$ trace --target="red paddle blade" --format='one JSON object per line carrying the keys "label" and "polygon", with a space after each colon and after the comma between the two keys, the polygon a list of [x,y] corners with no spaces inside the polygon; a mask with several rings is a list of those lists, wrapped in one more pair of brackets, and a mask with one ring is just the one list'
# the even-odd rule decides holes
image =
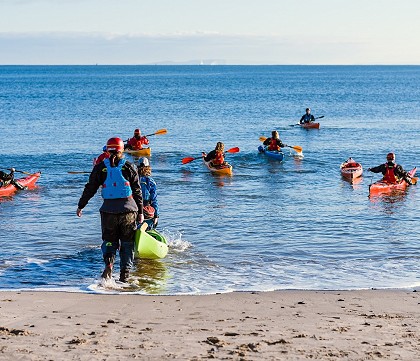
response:
{"label": "red paddle blade", "polygon": [[186,164],[191,162],[195,160],[197,158],[191,157],[186,157],[182,159],[182,164]]}
{"label": "red paddle blade", "polygon": [[225,152],[232,153],[236,153],[240,151],[239,147],[235,147],[230,149],[229,149]]}

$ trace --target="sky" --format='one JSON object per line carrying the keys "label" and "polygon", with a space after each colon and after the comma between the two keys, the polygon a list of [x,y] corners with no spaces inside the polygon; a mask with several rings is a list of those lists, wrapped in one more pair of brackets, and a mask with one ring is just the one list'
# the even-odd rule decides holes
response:
{"label": "sky", "polygon": [[55,65],[68,64],[232,64],[254,65],[277,64],[281,65],[296,64],[314,65],[323,64],[341,64],[345,65],[364,64],[399,64],[420,65],[420,0],[75,0],[0,0],[0,65],[41,64]]}

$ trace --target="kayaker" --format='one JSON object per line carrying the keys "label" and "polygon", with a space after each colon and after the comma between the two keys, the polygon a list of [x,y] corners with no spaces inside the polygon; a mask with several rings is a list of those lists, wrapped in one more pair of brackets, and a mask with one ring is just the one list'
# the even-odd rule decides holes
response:
{"label": "kayaker", "polygon": [[300,124],[307,123],[309,123],[315,121],[315,117],[311,114],[311,110],[310,108],[306,108],[306,110],[305,114],[301,117],[300,122]]}
{"label": "kayaker", "polygon": [[129,272],[134,260],[134,235],[138,224],[144,223],[143,210],[143,200],[136,166],[123,158],[124,143],[121,138],[115,137],[108,140],[106,147],[110,157],[94,166],[79,202],[76,214],[81,218],[83,209],[96,192],[102,186],[103,203],[100,209],[102,234],[102,249],[105,266],[102,277],[107,279],[112,277],[113,266],[117,250],[119,249],[120,261],[120,282],[126,282],[129,276]]}
{"label": "kayaker", "polygon": [[94,164],[95,165],[96,165],[102,162],[104,159],[109,158],[110,154],[107,151],[107,149],[106,144],[103,148],[103,153],[96,158],[95,157]]}
{"label": "kayaker", "polygon": [[141,132],[140,129],[135,129],[134,133],[134,137],[130,138],[127,142],[126,149],[134,150],[138,150],[143,149],[143,145],[148,145],[149,141],[146,136],[141,136]]}
{"label": "kayaker", "polygon": [[210,165],[217,167],[220,166],[227,164],[225,161],[224,156],[224,144],[221,142],[217,142],[215,149],[211,151],[207,154],[203,152],[202,155],[204,159],[206,162],[210,162]]}
{"label": "kayaker", "polygon": [[267,138],[263,143],[263,145],[267,146],[268,150],[271,151],[280,151],[281,149],[287,145],[283,144],[279,137],[279,134],[276,130],[272,131],[272,135],[271,138]]}
{"label": "kayaker", "polygon": [[157,186],[155,180],[151,176],[152,171],[149,159],[145,157],[139,159],[138,166],[138,171],[142,193],[143,199],[143,213],[145,218],[145,222],[147,222],[150,228],[156,228],[158,224],[159,212],[159,207],[157,197]]}
{"label": "kayaker", "polygon": [[409,185],[413,184],[410,175],[404,170],[402,166],[395,163],[396,158],[394,153],[388,153],[386,158],[387,162],[376,167],[368,168],[368,171],[375,173],[381,173],[384,175],[383,180],[384,182],[392,184],[398,183],[403,178]]}
{"label": "kayaker", "polygon": [[28,187],[22,185],[14,179],[14,174],[15,170],[14,168],[10,168],[11,172],[8,174],[2,171],[0,171],[0,187],[5,187],[11,184],[20,190],[24,190],[28,188]]}

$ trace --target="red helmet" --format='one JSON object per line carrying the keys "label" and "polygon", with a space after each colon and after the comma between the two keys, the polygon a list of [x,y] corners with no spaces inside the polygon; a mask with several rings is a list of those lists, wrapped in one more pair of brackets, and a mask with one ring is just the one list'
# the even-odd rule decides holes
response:
{"label": "red helmet", "polygon": [[386,158],[388,162],[389,161],[394,161],[395,159],[395,154],[393,153],[388,153]]}
{"label": "red helmet", "polygon": [[122,139],[117,137],[113,137],[108,140],[106,146],[107,151],[111,151],[122,152],[124,149],[124,143]]}
{"label": "red helmet", "polygon": [[134,134],[135,135],[141,135],[141,133],[140,129],[135,129]]}

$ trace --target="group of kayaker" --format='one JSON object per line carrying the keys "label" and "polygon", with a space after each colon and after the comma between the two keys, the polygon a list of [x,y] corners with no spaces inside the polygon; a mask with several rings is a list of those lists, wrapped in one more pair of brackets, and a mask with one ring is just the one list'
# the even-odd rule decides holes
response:
{"label": "group of kayaker", "polygon": [[105,266],[102,277],[106,279],[111,279],[117,250],[119,250],[120,260],[120,282],[126,282],[134,260],[134,235],[138,226],[146,221],[152,229],[158,225],[159,212],[156,188],[156,183],[151,177],[150,161],[146,158],[140,158],[138,166],[123,158],[124,144],[123,140],[117,136],[108,140],[103,153],[107,153],[102,160],[96,163],[93,168],[78,204],[76,214],[81,218],[83,210],[101,186],[103,203],[100,209],[101,219],[102,238],[103,242],[101,247]]}

